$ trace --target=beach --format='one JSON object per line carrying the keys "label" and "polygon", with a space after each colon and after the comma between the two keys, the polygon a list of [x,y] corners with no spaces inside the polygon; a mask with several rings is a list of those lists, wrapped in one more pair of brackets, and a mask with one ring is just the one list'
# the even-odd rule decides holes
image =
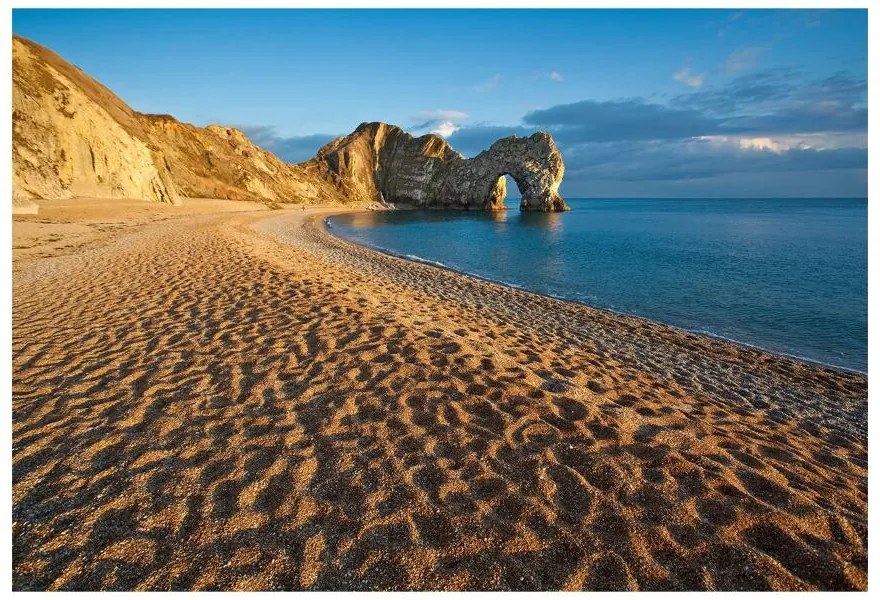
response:
{"label": "beach", "polygon": [[37,215],[15,216],[13,226],[12,455],[13,589],[464,590],[867,589],[867,377],[500,285],[366,249],[330,235],[323,221],[343,208],[269,210],[258,203],[190,199],[181,207],[129,202],[45,202]]}

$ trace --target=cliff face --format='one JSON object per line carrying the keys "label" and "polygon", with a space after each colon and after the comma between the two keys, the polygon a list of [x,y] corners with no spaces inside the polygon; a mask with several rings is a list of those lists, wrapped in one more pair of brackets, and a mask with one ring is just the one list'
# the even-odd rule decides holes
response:
{"label": "cliff face", "polygon": [[382,200],[427,208],[447,208],[492,210],[502,208],[506,192],[504,175],[509,173],[522,193],[521,210],[560,211],[569,209],[557,192],[564,173],[562,157],[549,134],[540,132],[524,139],[514,136],[499,140],[489,149],[469,160],[453,150],[445,140],[433,134],[415,138],[398,127],[382,123],[363,123],[351,134],[335,140],[320,149],[316,157],[308,163],[320,171],[326,171],[343,194],[350,198],[368,202]]}
{"label": "cliff face", "polygon": [[371,202],[381,200],[400,202],[420,206],[434,205],[438,188],[449,171],[452,162],[464,159],[441,138],[433,134],[415,138],[396,126],[383,123],[363,123],[351,134],[333,140],[319,150],[317,156],[306,164],[322,172],[350,199],[361,202]]}
{"label": "cliff face", "polygon": [[540,132],[528,138],[506,137],[472,159],[466,159],[435,134],[415,138],[398,127],[381,123],[364,123],[353,132],[322,147],[315,158],[302,164],[289,164],[253,144],[240,130],[217,125],[202,128],[180,122],[168,115],[147,115],[134,111],[108,89],[41,45],[13,36],[13,207],[24,207],[27,200],[82,197],[138,198],[175,204],[188,197],[307,203],[346,203],[397,202],[424,208],[501,209],[506,191],[503,175],[511,174],[522,194],[523,210],[559,211],[568,209],[557,192],[564,170],[562,159],[550,135]]}
{"label": "cliff face", "polygon": [[142,115],[149,124],[151,140],[160,148],[167,169],[180,194],[186,197],[204,197],[237,200],[265,200],[277,202],[340,203],[345,201],[336,188],[321,174],[308,167],[285,163],[277,157],[253,144],[239,129],[215,125],[202,128],[180,122],[168,115]]}
{"label": "cliff face", "polygon": [[138,115],[108,90],[46,49],[19,38],[13,38],[13,196],[20,198],[65,198],[80,196],[145,198],[172,203],[180,201],[177,192]]}
{"label": "cliff face", "polygon": [[229,199],[310,202],[341,202],[345,200],[327,178],[310,168],[288,164],[251,143],[240,131],[222,126],[195,127],[165,115],[138,114],[105,87],[47,49],[23,38],[13,37],[13,196],[20,199],[59,199],[77,196],[138,198],[178,204],[182,197],[208,197]]}

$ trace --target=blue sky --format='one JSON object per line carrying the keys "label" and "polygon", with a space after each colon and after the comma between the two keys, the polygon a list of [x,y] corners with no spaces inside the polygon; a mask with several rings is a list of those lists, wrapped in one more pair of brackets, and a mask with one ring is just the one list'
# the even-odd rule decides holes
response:
{"label": "blue sky", "polygon": [[566,174],[561,191],[568,196],[867,196],[867,12],[863,10],[476,10],[18,10],[13,11],[13,32],[46,45],[102,82],[137,110],[169,114],[199,125],[219,123],[241,127],[258,143],[293,162],[308,158],[324,143],[366,121],[388,121],[416,133],[439,132],[466,156],[475,154],[501,136],[549,130],[566,158]]}

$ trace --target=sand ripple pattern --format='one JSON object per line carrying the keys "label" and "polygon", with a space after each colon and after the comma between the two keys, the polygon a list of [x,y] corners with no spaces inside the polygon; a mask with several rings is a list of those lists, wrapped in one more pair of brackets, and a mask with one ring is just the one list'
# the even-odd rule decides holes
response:
{"label": "sand ripple pattern", "polygon": [[181,219],[143,227],[99,248],[29,263],[13,274],[13,587],[19,589],[863,589],[867,586],[866,377],[806,365],[650,324],[486,283],[372,252],[329,236],[315,219],[241,214]]}

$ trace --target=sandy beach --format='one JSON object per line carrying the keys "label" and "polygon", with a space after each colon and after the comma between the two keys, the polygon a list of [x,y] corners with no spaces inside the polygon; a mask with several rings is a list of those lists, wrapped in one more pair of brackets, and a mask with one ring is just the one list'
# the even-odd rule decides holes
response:
{"label": "sandy beach", "polygon": [[867,376],[833,370],[644,321],[509,288],[383,254],[332,237],[322,223],[340,208],[269,210],[255,203],[187,199],[183,208],[136,202],[45,202],[37,215],[15,216],[13,227],[12,570],[15,590],[514,589],[863,590],[867,588]]}

